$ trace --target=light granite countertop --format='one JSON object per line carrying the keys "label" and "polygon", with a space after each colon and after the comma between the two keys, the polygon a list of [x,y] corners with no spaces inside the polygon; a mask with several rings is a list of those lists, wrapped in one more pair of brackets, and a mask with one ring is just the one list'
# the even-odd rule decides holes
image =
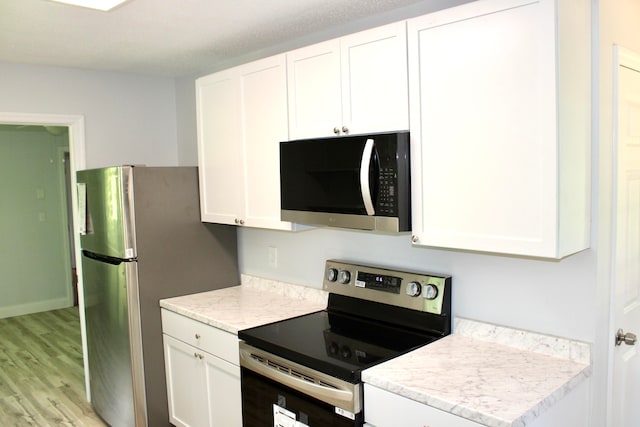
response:
{"label": "light granite countertop", "polygon": [[241,276],[242,285],[200,293],[160,300],[161,307],[228,332],[235,334],[240,330],[290,318],[326,309],[328,294],[322,290],[301,286],[293,285],[246,275]]}
{"label": "light granite countertop", "polygon": [[503,427],[525,426],[563,397],[591,374],[590,349],[589,344],[463,319],[456,319],[453,334],[414,351],[363,371],[362,377],[364,382],[404,397],[488,426]]}

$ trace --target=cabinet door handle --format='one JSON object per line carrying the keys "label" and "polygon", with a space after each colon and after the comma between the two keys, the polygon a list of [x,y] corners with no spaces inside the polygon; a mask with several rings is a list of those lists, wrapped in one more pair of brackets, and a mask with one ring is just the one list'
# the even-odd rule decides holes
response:
{"label": "cabinet door handle", "polygon": [[195,337],[196,339],[200,339],[201,337],[201,335],[197,333],[195,333]]}
{"label": "cabinet door handle", "polygon": [[349,131],[348,127],[344,126],[342,127],[342,131],[344,134],[348,134],[349,132]]}
{"label": "cabinet door handle", "polygon": [[338,127],[334,127],[335,128],[333,130],[334,134],[338,135],[340,133],[340,129]]}
{"label": "cabinet door handle", "polygon": [[201,360],[204,358],[204,355],[200,353],[194,352],[194,357],[195,357]]}

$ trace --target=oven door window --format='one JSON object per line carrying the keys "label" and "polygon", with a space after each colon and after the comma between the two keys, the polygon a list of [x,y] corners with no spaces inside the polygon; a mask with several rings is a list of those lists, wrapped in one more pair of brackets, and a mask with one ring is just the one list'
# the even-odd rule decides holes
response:
{"label": "oven door window", "polygon": [[[363,215],[367,214],[362,192],[360,171],[367,137],[348,137],[344,138],[285,142],[280,144],[281,166],[281,205],[283,210],[322,212]],[[369,162],[369,194],[375,199],[377,181],[376,177],[378,164],[376,151],[374,147]]]}
{"label": "oven door window", "polygon": [[363,413],[356,414],[354,419],[338,414],[335,407],[283,385],[245,368],[241,368],[242,382],[242,406],[243,426],[248,427],[342,427],[363,426]]}

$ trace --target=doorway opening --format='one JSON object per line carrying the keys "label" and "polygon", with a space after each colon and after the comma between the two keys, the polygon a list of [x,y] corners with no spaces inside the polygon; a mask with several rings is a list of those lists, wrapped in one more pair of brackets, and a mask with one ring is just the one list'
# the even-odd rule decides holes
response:
{"label": "doorway opening", "polygon": [[[85,169],[86,161],[85,154],[84,117],[80,115],[70,115],[0,112],[0,124],[27,126],[33,125],[38,126],[45,126],[53,129],[62,127],[68,130],[68,146],[66,150],[68,154],[68,188],[75,189],[75,174],[77,170]],[[77,286],[78,292],[78,308],[79,312],[86,397],[90,401],[87,354],[86,333],[84,314],[84,302],[81,283]],[[78,235],[72,231],[62,230],[69,233],[70,245],[69,251],[77,272],[77,277],[81,278],[81,267],[79,263],[78,242]],[[76,211],[70,207],[77,205],[76,191],[69,191],[70,203],[66,203],[64,215],[68,217],[69,230],[76,230],[77,218]],[[34,198],[46,197],[46,192],[42,193],[36,188]],[[42,217],[38,211],[38,219],[46,219],[46,211]],[[71,215],[67,212],[71,208]],[[64,157],[64,151],[60,154]]]}

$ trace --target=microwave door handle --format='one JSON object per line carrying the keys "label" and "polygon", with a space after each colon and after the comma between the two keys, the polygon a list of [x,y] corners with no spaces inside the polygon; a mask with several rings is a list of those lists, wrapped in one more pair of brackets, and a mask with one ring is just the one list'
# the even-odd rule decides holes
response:
{"label": "microwave door handle", "polygon": [[367,215],[371,216],[375,214],[375,212],[372,200],[369,178],[369,171],[371,162],[374,143],[374,139],[367,139],[362,154],[360,170],[360,182],[361,192],[367,214]]}

